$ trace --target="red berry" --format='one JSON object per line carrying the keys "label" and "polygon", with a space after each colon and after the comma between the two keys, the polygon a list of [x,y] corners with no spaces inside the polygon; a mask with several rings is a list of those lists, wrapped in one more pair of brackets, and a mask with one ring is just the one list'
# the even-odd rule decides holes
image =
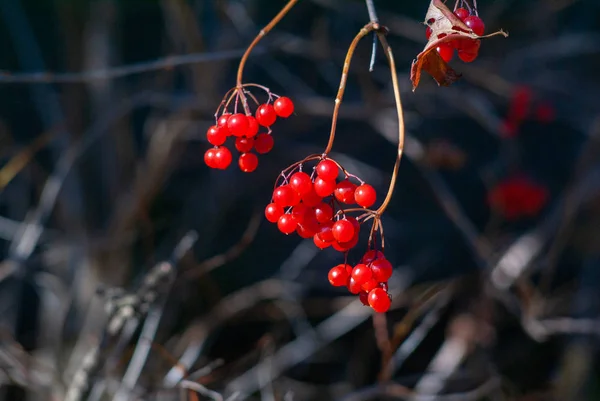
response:
{"label": "red berry", "polygon": [[362,289],[367,292],[369,292],[374,289],[379,287],[379,281],[377,281],[377,280],[373,278],[369,280],[361,285]]}
{"label": "red berry", "polygon": [[282,185],[278,187],[274,190],[273,197],[273,202],[283,207],[291,206],[295,206],[300,202],[300,198],[298,194],[290,186],[286,184],[287,185]]}
{"label": "red berry", "polygon": [[321,177],[316,177],[314,184],[314,190],[317,195],[321,197],[325,197],[331,195],[334,191],[336,186],[336,182],[332,179],[331,181],[322,179]]}
{"label": "red berry", "polygon": [[362,184],[356,188],[354,195],[355,200],[357,204],[363,207],[367,208],[371,206],[375,203],[376,199],[376,191],[371,185],[367,184]]}
{"label": "red berry", "polygon": [[360,283],[359,285],[353,277],[350,277],[348,281],[347,286],[348,290],[353,294],[358,294],[360,293],[362,289]]}
{"label": "red berry", "polygon": [[257,153],[261,154],[265,154],[269,152],[273,147],[274,141],[271,135],[264,133],[256,135],[254,143],[254,147]]}
{"label": "red berry", "polygon": [[322,197],[317,194],[312,186],[311,187],[311,191],[306,194],[302,196],[302,199],[303,203],[310,207],[313,207],[317,205],[322,201]]}
{"label": "red berry", "polygon": [[457,45],[458,51],[458,56],[462,61],[467,63],[472,62],[478,57],[478,55],[480,44],[480,40],[465,39],[458,41]]}
{"label": "red berry", "polygon": [[457,54],[458,54],[459,59],[464,62],[467,63],[473,62],[478,56],[478,52],[470,53],[462,51],[459,50]]}
{"label": "red berry", "polygon": [[338,176],[339,170],[337,164],[333,161],[329,159],[324,159],[317,164],[316,169],[317,175],[324,180],[329,181],[336,180]]}
{"label": "red berry", "polygon": [[316,218],[316,220],[320,223],[325,223],[333,218],[333,209],[328,204],[324,203],[321,203],[314,207],[314,214]]}
{"label": "red berry", "polygon": [[389,310],[391,305],[391,301],[388,294],[384,289],[380,288],[375,288],[369,292],[368,299],[369,304],[376,312],[383,313]]}
{"label": "red berry", "polygon": [[277,115],[277,116],[285,118],[289,117],[293,113],[294,109],[294,105],[292,101],[287,97],[279,97],[274,103],[274,109]]}
{"label": "red berry", "polygon": [[312,183],[311,179],[309,175],[303,172],[295,172],[290,178],[290,186],[297,191],[301,197],[307,194],[312,191]]}
{"label": "red berry", "polygon": [[261,125],[265,127],[270,127],[276,121],[277,115],[273,106],[269,104],[261,104],[257,109],[255,114],[257,122]]}
{"label": "red berry", "polygon": [[351,222],[347,220],[343,219],[338,221],[334,223],[332,229],[334,238],[339,242],[342,243],[351,241],[354,238],[355,230]]}
{"label": "red berry", "polygon": [[[293,206],[291,213],[292,215],[300,225],[305,219],[310,218],[312,213],[309,213],[313,211],[307,206],[303,203],[298,203],[297,205]],[[313,215],[312,215],[313,218],[315,216]]]}
{"label": "red berry", "polygon": [[235,146],[237,150],[241,153],[246,153],[250,151],[254,146],[254,138],[241,137],[237,137],[235,141]]}
{"label": "red berry", "polygon": [[219,169],[226,169],[230,164],[232,160],[232,155],[229,149],[223,146],[215,148],[215,153],[214,157],[215,163],[215,167]]}
{"label": "red berry", "polygon": [[345,242],[341,242],[334,240],[332,243],[332,247],[336,250],[340,252],[346,252],[355,247],[359,241],[359,237],[360,236],[356,235],[349,241]]}
{"label": "red berry", "polygon": [[223,113],[219,118],[217,122],[217,125],[221,127],[223,127],[227,129],[227,132],[229,132],[228,128],[227,127],[227,123],[229,118],[233,114],[229,113]]}
{"label": "red berry", "polygon": [[312,215],[306,217],[303,221],[298,223],[297,232],[302,238],[309,238],[314,237],[319,230],[319,224],[314,216]]}
{"label": "red berry", "polygon": [[313,236],[313,241],[316,246],[321,249],[324,249],[330,246],[331,244],[331,242],[327,242],[322,240],[318,233]]}
{"label": "red berry", "polygon": [[363,305],[368,306],[369,306],[368,299],[368,293],[365,291],[361,291],[359,294],[359,299]]}
{"label": "red berry", "polygon": [[453,57],[454,53],[454,49],[450,44],[446,43],[440,43],[442,44],[438,45],[437,50],[441,57],[445,62],[449,62]]}
{"label": "red berry", "polygon": [[272,223],[276,223],[280,217],[284,214],[284,211],[282,207],[274,203],[271,203],[266,206],[265,211],[265,216],[268,221]]}
{"label": "red berry", "polygon": [[210,144],[217,146],[219,146],[225,143],[228,133],[226,128],[214,125],[209,128],[207,132],[207,139]]}
{"label": "red berry", "polygon": [[357,219],[351,216],[346,217],[344,218],[351,223],[355,231],[355,237],[360,231],[360,224]]}
{"label": "red berry", "polygon": [[361,260],[362,263],[368,264],[377,259],[385,259],[385,258],[384,254],[380,251],[372,250],[368,250],[364,255]]}
{"label": "red berry", "polygon": [[333,221],[325,224],[321,224],[319,228],[319,231],[316,235],[323,241],[329,243],[335,241],[332,230],[333,225]]}
{"label": "red berry", "polygon": [[340,264],[329,270],[328,277],[330,284],[337,287],[340,286],[344,286],[347,284],[349,277],[346,269],[346,265]]}
{"label": "red berry", "polygon": [[472,15],[470,16],[469,16],[463,21],[476,35],[481,36],[484,34],[485,29],[485,25],[483,21],[478,16]]}
{"label": "red berry", "polygon": [[251,172],[255,170],[257,168],[258,164],[258,157],[253,153],[244,153],[239,157],[238,162],[239,168],[240,168],[242,172]]}
{"label": "red berry", "polygon": [[355,203],[354,195],[357,187],[356,185],[347,179],[338,183],[334,192],[336,199],[342,203],[351,204]]}
{"label": "red berry", "polygon": [[212,168],[217,168],[215,159],[216,149],[214,148],[210,148],[205,152],[204,156],[204,160],[206,165]]}
{"label": "red berry", "polygon": [[230,133],[235,136],[243,136],[247,134],[248,128],[248,121],[246,116],[241,113],[237,113],[230,116],[227,122],[227,127]]}
{"label": "red berry", "polygon": [[284,214],[279,217],[279,218],[277,222],[278,229],[283,233],[288,235],[292,233],[296,230],[297,226],[297,223],[295,219],[289,214]]}
{"label": "red berry", "polygon": [[469,11],[464,8],[457,8],[454,12],[454,13],[460,20],[464,22],[465,18],[467,18],[469,15]]}
{"label": "red berry", "polygon": [[247,116],[246,116],[248,124],[248,128],[245,135],[247,138],[253,137],[258,133],[259,127],[258,123],[255,117],[249,115]]}
{"label": "red berry", "polygon": [[432,33],[432,29],[428,26],[427,26],[425,34],[426,34],[426,39],[429,40]]}
{"label": "red berry", "polygon": [[369,265],[372,271],[374,279],[375,279],[379,282],[384,282],[388,280],[391,276],[393,272],[393,268],[391,264],[388,260],[384,259],[377,259],[372,262]]}
{"label": "red berry", "polygon": [[351,276],[354,280],[361,286],[368,281],[372,279],[372,272],[371,270],[367,265],[363,264],[358,264],[353,268]]}

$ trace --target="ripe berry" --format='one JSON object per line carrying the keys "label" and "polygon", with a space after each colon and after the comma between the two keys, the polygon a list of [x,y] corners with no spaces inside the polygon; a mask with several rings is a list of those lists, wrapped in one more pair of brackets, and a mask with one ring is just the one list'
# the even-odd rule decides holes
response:
{"label": "ripe berry", "polygon": [[359,294],[359,299],[363,305],[368,306],[369,306],[368,299],[368,293],[365,291],[361,291]]}
{"label": "ripe berry", "polygon": [[330,246],[331,244],[331,242],[327,242],[322,240],[318,233],[313,236],[313,241],[316,246],[321,249],[324,249]]}
{"label": "ripe berry", "polygon": [[370,268],[366,265],[364,264],[357,264],[353,269],[351,274],[352,278],[356,281],[357,284],[362,286],[363,284],[372,279],[372,272]]}
{"label": "ripe berry", "polygon": [[245,135],[247,138],[253,137],[258,133],[259,127],[258,123],[255,117],[249,115],[247,116],[246,116],[248,124],[248,128]]}
{"label": "ripe berry", "polygon": [[457,8],[454,12],[454,13],[460,20],[464,22],[465,19],[469,16],[469,12],[467,9],[463,8]]}
{"label": "ripe berry", "polygon": [[254,138],[241,137],[237,137],[235,141],[235,146],[237,150],[241,153],[246,153],[250,151],[254,146]]}
{"label": "ripe berry", "polygon": [[311,187],[311,191],[306,194],[302,197],[302,202],[308,206],[313,207],[317,205],[322,201],[322,197],[318,195],[315,191],[315,189]]}
{"label": "ripe berry", "polygon": [[321,177],[317,177],[314,182],[314,190],[317,195],[321,197],[325,197],[331,195],[334,191],[337,183],[333,180],[325,180]]}
{"label": "ripe berry", "polygon": [[383,313],[389,310],[391,305],[391,301],[387,292],[381,288],[375,288],[369,292],[368,298],[369,304],[376,312]]}
{"label": "ripe berry", "polygon": [[306,195],[312,191],[312,183],[311,179],[309,175],[303,172],[295,172],[290,178],[290,186],[302,197]]}
{"label": "ripe berry", "polygon": [[476,35],[481,36],[484,34],[485,29],[485,25],[483,21],[478,16],[472,15],[465,18],[464,22]]}
{"label": "ripe berry", "polygon": [[454,48],[450,45],[446,43],[440,43],[442,44],[438,45],[437,50],[441,57],[445,62],[449,62],[453,57],[454,53]]}
{"label": "ripe berry", "polygon": [[480,45],[480,40],[464,39],[456,41],[456,46],[458,50],[458,57],[464,62],[472,62],[477,58]]}
{"label": "ripe berry", "polygon": [[332,229],[334,238],[339,242],[342,243],[350,241],[354,238],[355,230],[351,222],[347,220],[343,219],[338,221],[334,223]]}
{"label": "ripe berry", "polygon": [[353,248],[357,245],[359,240],[359,236],[358,235],[354,235],[354,237],[349,241],[345,242],[341,242],[334,240],[332,243],[332,247],[336,250],[343,253],[348,251]]}
{"label": "ripe berry", "polygon": [[325,223],[333,218],[333,209],[328,204],[324,203],[320,203],[320,204],[314,207],[314,215],[319,223]]}
{"label": "ripe berry", "polygon": [[376,191],[371,185],[367,184],[362,184],[356,188],[354,195],[355,200],[357,204],[363,207],[367,208],[371,206],[375,203],[376,199]]}
{"label": "ripe berry", "polygon": [[362,289],[367,292],[369,292],[374,289],[379,287],[379,281],[373,278],[369,280],[361,285]]}
{"label": "ripe berry", "polygon": [[276,121],[277,115],[273,106],[269,104],[261,104],[257,109],[255,114],[257,122],[261,125],[265,127],[270,127]]}
{"label": "ripe berry", "polygon": [[227,134],[227,130],[226,128],[214,125],[209,128],[207,132],[207,139],[210,144],[217,146],[219,146],[226,142]]}
{"label": "ripe berry", "polygon": [[340,286],[344,286],[347,284],[349,277],[346,269],[346,265],[340,264],[329,270],[328,277],[330,284],[337,287]]}
{"label": "ripe berry", "polygon": [[329,243],[335,241],[332,230],[333,224],[334,223],[330,222],[325,224],[321,224],[319,228],[319,232],[316,235],[323,241]]}
{"label": "ripe berry", "polygon": [[351,216],[344,218],[351,223],[355,231],[355,237],[360,231],[360,224],[357,219]]}
{"label": "ripe berry", "polygon": [[265,154],[269,152],[273,147],[274,141],[271,135],[265,133],[261,133],[256,136],[254,142],[254,147],[257,153],[261,154]]}
{"label": "ripe berry", "polygon": [[229,118],[233,114],[229,113],[223,113],[219,118],[217,122],[217,124],[218,126],[226,128],[228,132],[227,123]]}
{"label": "ripe berry", "polygon": [[286,184],[287,185],[282,185],[278,187],[274,190],[273,197],[273,202],[283,207],[294,206],[299,203],[300,199],[299,195],[290,186]]}
{"label": "ripe berry", "polygon": [[314,237],[320,228],[318,223],[315,217],[311,215],[306,218],[301,222],[299,222],[296,230],[300,237],[305,238],[309,238]]}
{"label": "ripe berry", "polygon": [[297,205],[293,206],[291,213],[298,223],[300,224],[306,219],[314,216],[311,209],[303,203],[298,203]]}
{"label": "ripe berry", "polygon": [[350,277],[348,281],[347,286],[348,290],[353,294],[358,294],[360,293],[362,289],[360,284],[352,277]]}
{"label": "ripe berry", "polygon": [[282,207],[274,203],[271,203],[266,206],[265,211],[265,216],[268,221],[272,223],[276,223],[280,217],[284,214],[284,211]]}
{"label": "ripe berry", "polygon": [[248,121],[246,116],[241,113],[237,113],[230,116],[227,122],[227,127],[230,133],[235,136],[243,136],[247,134],[248,128]]}
{"label": "ripe berry", "polygon": [[372,271],[374,278],[379,282],[385,282],[391,277],[393,272],[393,268],[391,264],[388,260],[384,259],[377,259],[372,262],[369,265]]}
{"label": "ripe berry", "polygon": [[257,168],[258,164],[258,157],[253,153],[244,153],[239,157],[238,162],[239,168],[240,168],[242,172],[251,172],[255,170]]}
{"label": "ripe berry", "polygon": [[293,113],[294,109],[294,105],[292,101],[287,97],[279,97],[274,103],[274,109],[277,115],[277,116],[285,118],[289,117]]}
{"label": "ripe berry", "polygon": [[361,260],[362,263],[368,264],[377,259],[385,259],[385,258],[384,254],[380,251],[372,250],[368,250],[364,255]]}
{"label": "ripe berry", "polygon": [[351,204],[355,203],[354,195],[357,187],[356,185],[347,179],[338,183],[334,192],[335,198],[342,203]]}
{"label": "ripe berry", "polygon": [[208,166],[212,168],[217,168],[215,159],[216,149],[214,148],[210,148],[205,152],[204,156],[204,160],[207,166]]}
{"label": "ripe berry", "polygon": [[331,181],[337,179],[339,171],[337,164],[333,161],[329,159],[324,159],[317,164],[316,169],[317,175],[324,180]]}
{"label": "ripe berry", "polygon": [[228,148],[222,146],[215,149],[215,153],[214,157],[215,163],[215,167],[219,169],[226,169],[230,164],[232,160],[232,155]]}
{"label": "ripe berry", "polygon": [[279,218],[277,222],[278,229],[283,233],[288,235],[292,233],[296,230],[297,226],[297,223],[295,219],[289,214],[284,214],[279,217]]}

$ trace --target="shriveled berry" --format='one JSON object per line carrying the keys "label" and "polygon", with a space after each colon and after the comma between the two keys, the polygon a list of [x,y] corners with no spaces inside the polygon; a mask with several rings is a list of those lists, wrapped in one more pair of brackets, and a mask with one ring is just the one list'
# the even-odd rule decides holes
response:
{"label": "shriveled berry", "polygon": [[436,50],[437,50],[441,57],[445,62],[448,62],[452,60],[454,54],[454,50],[455,50],[452,46],[446,43],[442,43],[440,44],[439,44]]}
{"label": "shriveled berry", "polygon": [[379,282],[375,279],[373,278],[369,280],[361,285],[361,286],[364,291],[369,292],[375,288],[378,288],[379,286]]}
{"label": "shriveled berry", "polygon": [[464,21],[463,21],[476,35],[481,36],[484,34],[485,30],[485,25],[481,18],[477,17],[479,16],[472,15],[464,19]]}
{"label": "shriveled berry", "polygon": [[381,288],[375,288],[369,292],[368,298],[369,304],[376,312],[381,313],[388,311],[391,305],[391,301],[387,292]]}
{"label": "shriveled berry", "polygon": [[227,133],[228,133],[226,128],[214,125],[208,129],[207,134],[207,139],[209,143],[213,145],[218,146],[222,145],[226,141],[227,137]]}
{"label": "shriveled berry", "polygon": [[257,153],[261,154],[265,154],[269,152],[273,148],[274,144],[274,140],[270,134],[262,133],[256,136],[254,142],[254,147]]}
{"label": "shriveled berry", "polygon": [[465,18],[466,18],[470,15],[468,10],[464,8],[457,8],[454,12],[454,13],[460,20],[464,22]]}
{"label": "shriveled berry", "polygon": [[347,283],[349,278],[347,273],[345,264],[340,264],[336,266],[329,270],[328,277],[329,281],[332,285],[337,287],[340,286],[345,286]]}
{"label": "shriveled berry", "polygon": [[215,153],[214,157],[215,163],[215,167],[219,169],[226,169],[231,163],[232,159],[232,155],[229,149],[223,146],[215,148]]}
{"label": "shriveled berry", "polygon": [[276,122],[277,115],[273,106],[269,104],[261,104],[257,109],[255,114],[257,122],[261,125],[265,127],[269,127]]}
{"label": "shriveled berry", "polygon": [[294,109],[294,105],[291,99],[287,97],[279,97],[274,103],[274,109],[277,115],[277,116],[285,118],[289,117],[293,113]]}
{"label": "shriveled berry", "polygon": [[325,180],[321,177],[317,177],[314,182],[314,190],[317,195],[321,197],[325,197],[330,195],[334,192],[336,184],[334,180]]}
{"label": "shriveled berry", "polygon": [[321,249],[324,249],[330,246],[331,244],[331,242],[323,241],[319,235],[318,233],[313,236],[313,241],[316,246]]}
{"label": "shriveled berry", "polygon": [[368,302],[368,293],[365,291],[361,291],[359,294],[359,299],[363,305],[368,306],[370,306]]}
{"label": "shriveled berry", "polygon": [[387,281],[391,277],[393,272],[393,268],[391,264],[388,260],[384,259],[377,259],[368,264],[372,271],[374,279],[375,279],[379,282],[383,282]]}
{"label": "shriveled berry", "polygon": [[339,173],[339,169],[336,163],[329,159],[324,159],[317,164],[316,169],[317,175],[324,180],[328,181],[332,181],[337,179]]}
{"label": "shriveled berry", "polygon": [[274,203],[271,203],[266,206],[265,211],[265,216],[268,221],[272,223],[276,223],[280,217],[284,214],[284,211],[282,207]]}
{"label": "shriveled berry", "polygon": [[229,132],[227,125],[228,120],[231,116],[233,114],[229,113],[223,113],[219,118],[217,122],[217,125],[221,127],[223,127],[227,129],[227,132]]}
{"label": "shriveled berry", "polygon": [[254,138],[241,137],[237,137],[235,141],[235,146],[238,151],[242,153],[245,153],[251,151],[254,146]]}
{"label": "shriveled berry", "polygon": [[243,136],[247,134],[248,128],[248,121],[246,116],[241,113],[237,113],[230,116],[227,122],[227,127],[230,133],[235,136]]}
{"label": "shriveled berry", "polygon": [[209,167],[213,168],[217,168],[215,154],[216,156],[216,149],[214,148],[210,148],[205,152],[204,157],[205,164]]}
{"label": "shriveled berry", "polygon": [[251,116],[252,115],[247,115],[246,118],[247,118],[248,126],[245,136],[249,138],[253,137],[258,133],[259,127],[258,123],[255,117]]}
{"label": "shriveled berry", "polygon": [[300,202],[300,198],[296,191],[292,189],[289,185],[285,184],[278,187],[274,190],[272,200],[273,198],[273,202],[283,207],[294,206]]}
{"label": "shriveled berry", "polygon": [[311,191],[304,195],[302,198],[303,203],[307,205],[308,206],[313,207],[317,205],[322,201],[322,197],[317,194],[314,189],[315,188],[311,188]]}
{"label": "shriveled berry", "polygon": [[258,157],[253,153],[244,153],[239,156],[238,163],[239,167],[242,172],[252,172],[257,168],[258,164]]}
{"label": "shriveled berry", "polygon": [[353,268],[351,276],[354,280],[361,286],[368,281],[372,279],[372,272],[370,268],[366,265],[364,264],[358,264]]}
{"label": "shriveled berry", "polygon": [[362,184],[356,188],[354,195],[356,203],[361,206],[367,208],[371,206],[375,203],[376,199],[376,191],[371,185],[367,184]]}
{"label": "shriveled berry", "polygon": [[334,238],[341,243],[351,241],[355,234],[355,230],[351,222],[347,220],[343,219],[334,223],[332,229]]}
{"label": "shriveled berry", "polygon": [[376,250],[368,250],[363,256],[361,260],[362,263],[368,264],[377,259],[385,259],[383,252]]}
{"label": "shriveled berry", "polygon": [[353,294],[359,294],[362,289],[360,284],[352,277],[350,277],[348,281],[347,286],[348,290]]}
{"label": "shriveled berry", "polygon": [[338,201],[347,204],[354,204],[355,202],[354,196],[357,185],[347,179],[338,183],[334,192],[334,195]]}
{"label": "shriveled berry", "polygon": [[320,223],[325,223],[333,218],[333,209],[328,204],[321,202],[321,203],[314,207],[314,214],[316,218],[316,220]]}
{"label": "shriveled berry", "polygon": [[312,191],[312,183],[311,179],[309,175],[303,172],[295,172],[290,178],[290,186],[298,192],[298,194],[302,197],[306,195]]}
{"label": "shriveled berry", "polygon": [[277,222],[278,229],[283,233],[288,235],[292,233],[296,230],[297,226],[297,223],[295,219],[289,214],[284,214],[279,217],[279,218]]}

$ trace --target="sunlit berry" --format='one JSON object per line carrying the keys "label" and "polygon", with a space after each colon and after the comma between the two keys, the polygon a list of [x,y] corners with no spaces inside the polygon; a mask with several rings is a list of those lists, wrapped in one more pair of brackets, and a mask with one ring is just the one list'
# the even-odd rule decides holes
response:
{"label": "sunlit berry", "polygon": [[276,122],[277,115],[273,106],[269,104],[261,104],[257,109],[255,114],[257,122],[261,125],[265,127],[269,127]]}
{"label": "sunlit berry", "polygon": [[294,105],[292,101],[286,97],[279,97],[274,103],[274,109],[277,115],[277,116],[285,118],[289,117],[293,113],[294,109]]}
{"label": "sunlit berry", "polygon": [[254,147],[257,153],[261,154],[265,154],[269,152],[273,147],[274,141],[271,135],[265,133],[261,133],[256,136],[254,142]]}
{"label": "sunlit berry", "polygon": [[284,213],[283,207],[280,206],[274,203],[271,203],[266,206],[265,211],[265,216],[268,221],[272,223],[276,223],[281,215],[285,214]]}
{"label": "sunlit berry", "polygon": [[369,292],[368,299],[369,304],[375,311],[379,313],[383,313],[388,311],[391,305],[391,300],[387,292],[381,288],[375,288]]}
{"label": "sunlit berry", "polygon": [[237,113],[230,116],[227,122],[227,127],[230,133],[235,136],[243,136],[247,134],[248,128],[248,121],[246,116],[241,113]]}
{"label": "sunlit berry", "polygon": [[242,172],[252,172],[257,168],[258,164],[258,157],[253,153],[244,153],[239,156],[238,163],[239,167]]}
{"label": "sunlit berry", "polygon": [[215,125],[209,128],[206,135],[209,143],[213,145],[218,146],[222,145],[226,141],[228,132],[226,128]]}
{"label": "sunlit berry", "polygon": [[371,185],[367,184],[362,184],[355,189],[354,196],[355,200],[357,204],[363,207],[367,208],[371,206],[375,203],[376,199],[376,191]]}

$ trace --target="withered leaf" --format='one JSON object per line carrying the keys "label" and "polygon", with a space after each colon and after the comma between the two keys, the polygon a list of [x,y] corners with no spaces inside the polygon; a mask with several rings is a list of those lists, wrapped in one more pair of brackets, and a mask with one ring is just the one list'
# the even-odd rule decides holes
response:
{"label": "withered leaf", "polygon": [[440,44],[459,40],[464,40],[477,41],[482,38],[498,35],[508,36],[505,32],[499,31],[488,35],[478,36],[466,25],[440,0],[431,0],[425,19],[425,23],[431,28],[431,36],[423,51],[418,54],[411,67],[411,79],[413,86],[413,91],[415,91],[420,82],[422,70],[428,72],[440,86],[448,86],[459,79],[462,75],[453,69],[444,61],[436,50]]}

